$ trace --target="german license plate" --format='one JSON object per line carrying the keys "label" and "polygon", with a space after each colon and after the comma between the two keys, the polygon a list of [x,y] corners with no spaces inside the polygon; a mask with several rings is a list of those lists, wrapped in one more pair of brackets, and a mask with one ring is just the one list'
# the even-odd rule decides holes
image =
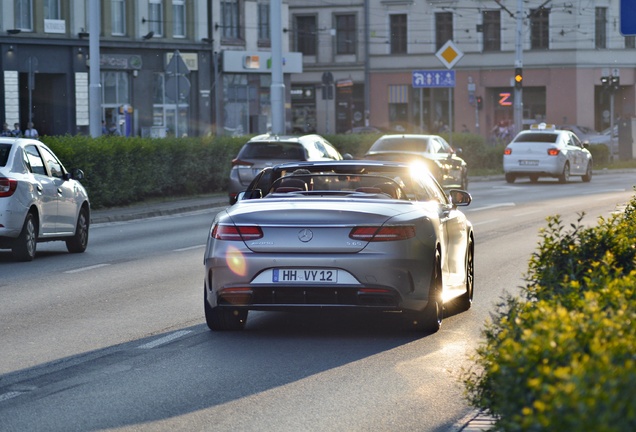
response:
{"label": "german license plate", "polygon": [[519,163],[520,165],[525,166],[536,166],[538,165],[538,161],[536,160],[520,160]]}
{"label": "german license plate", "polygon": [[337,270],[329,269],[273,269],[272,276],[272,282],[275,283],[285,282],[294,283],[337,283],[337,277],[338,273]]}

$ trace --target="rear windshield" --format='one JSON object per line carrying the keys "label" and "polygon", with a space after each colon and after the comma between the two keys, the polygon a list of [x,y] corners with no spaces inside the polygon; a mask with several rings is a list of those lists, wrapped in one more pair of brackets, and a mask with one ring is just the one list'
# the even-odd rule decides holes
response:
{"label": "rear windshield", "polygon": [[0,166],[4,166],[6,165],[8,160],[9,154],[11,148],[11,144],[0,144]]}
{"label": "rear windshield", "polygon": [[515,138],[514,142],[530,142],[551,143],[557,143],[558,134],[548,133],[527,133],[525,134],[521,134]]}
{"label": "rear windshield", "polygon": [[375,151],[384,150],[404,151],[419,152],[427,152],[428,140],[427,138],[421,139],[397,138],[386,138],[378,141],[372,146],[371,150]]}
{"label": "rear windshield", "polygon": [[306,156],[304,148],[301,144],[297,143],[283,142],[254,142],[252,143],[246,143],[240,153],[239,158],[244,159],[278,159],[301,160],[306,160]]}

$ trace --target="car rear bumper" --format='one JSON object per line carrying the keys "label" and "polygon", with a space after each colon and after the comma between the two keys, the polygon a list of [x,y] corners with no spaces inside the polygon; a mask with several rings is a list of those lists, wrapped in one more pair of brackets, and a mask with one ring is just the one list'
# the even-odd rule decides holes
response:
{"label": "car rear bumper", "polygon": [[[250,260],[250,265],[241,276],[235,271],[230,270],[223,260],[210,258],[205,260],[206,270],[206,285],[207,299],[211,306],[230,307],[239,307],[252,310],[273,310],[317,308],[345,308],[372,309],[389,311],[408,310],[423,310],[428,302],[429,286],[431,278],[431,268],[420,261],[404,259],[396,260],[386,259],[370,260],[367,254],[344,255],[331,259],[331,268],[343,270],[354,277],[344,283],[332,284],[296,283],[262,283],[262,278],[256,283],[258,275],[272,267],[272,263],[283,262],[287,268],[301,267],[307,269],[310,258],[287,258],[283,261],[278,257],[258,258]],[[320,268],[328,267],[322,264]]]}

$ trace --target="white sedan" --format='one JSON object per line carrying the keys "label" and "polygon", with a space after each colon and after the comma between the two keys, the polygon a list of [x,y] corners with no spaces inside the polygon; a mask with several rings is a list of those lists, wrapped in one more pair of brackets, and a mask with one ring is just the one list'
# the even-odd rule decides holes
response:
{"label": "white sedan", "polygon": [[11,249],[15,258],[21,261],[30,261],[35,258],[37,242],[54,241],[65,241],[69,252],[80,253],[85,251],[88,241],[90,214],[90,206],[87,192],[79,181],[83,178],[83,171],[75,169],[68,172],[52,151],[40,141],[32,139],[14,138],[0,138],[0,249]]}
{"label": "white sedan", "polygon": [[571,176],[581,176],[583,182],[589,182],[592,177],[593,160],[590,152],[574,133],[564,130],[557,130],[554,126],[543,123],[536,125],[531,129],[520,132],[504,150],[503,165],[506,182],[512,183],[519,177],[529,177],[532,182],[536,182],[541,177],[550,177],[557,178],[561,184],[568,182]]}

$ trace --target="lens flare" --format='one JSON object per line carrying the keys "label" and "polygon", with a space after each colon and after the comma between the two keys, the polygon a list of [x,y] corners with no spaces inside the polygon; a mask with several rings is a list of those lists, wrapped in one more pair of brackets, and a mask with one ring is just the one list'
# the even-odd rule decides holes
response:
{"label": "lens flare", "polygon": [[229,246],[226,256],[226,262],[229,269],[234,273],[239,276],[245,276],[247,271],[245,259],[242,253],[234,246]]}

